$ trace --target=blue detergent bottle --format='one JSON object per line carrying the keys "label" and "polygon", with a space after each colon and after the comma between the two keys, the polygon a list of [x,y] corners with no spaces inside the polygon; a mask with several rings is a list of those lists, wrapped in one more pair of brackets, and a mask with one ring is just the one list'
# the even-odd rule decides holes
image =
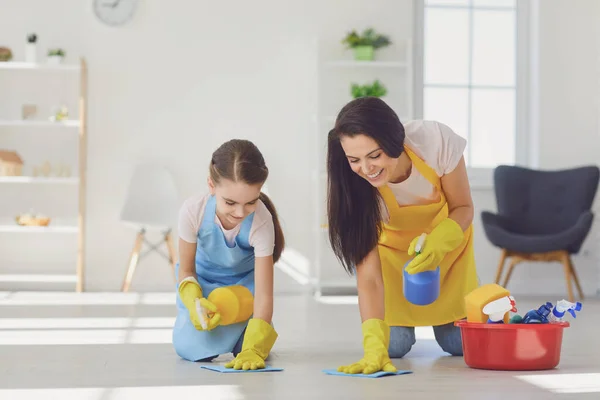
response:
{"label": "blue detergent bottle", "polygon": [[[425,271],[411,275],[406,272],[406,267],[411,260],[410,260],[403,266],[403,291],[405,297],[410,303],[421,306],[428,305],[436,301],[439,296],[440,290],[440,270],[439,265],[435,270],[429,271]],[[419,254],[425,238],[425,234],[422,234],[415,248],[416,254]]]}
{"label": "blue detergent bottle", "polygon": [[549,323],[548,317],[553,307],[552,303],[548,302],[542,305],[538,309],[530,310],[523,318],[522,323],[528,324],[535,323]]}

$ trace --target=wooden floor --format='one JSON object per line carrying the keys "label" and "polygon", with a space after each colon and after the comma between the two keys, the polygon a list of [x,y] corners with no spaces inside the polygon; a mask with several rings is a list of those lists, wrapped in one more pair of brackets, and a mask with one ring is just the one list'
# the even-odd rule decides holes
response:
{"label": "wooden floor", "polygon": [[[270,364],[286,369],[282,372],[264,373],[224,374],[201,369],[201,364],[180,360],[170,345],[174,311],[173,294],[75,294],[18,292],[0,294],[0,399],[20,400],[27,399],[45,400],[204,399],[209,400],[232,399],[406,399],[519,400],[535,395],[535,399],[600,399],[599,299],[586,300],[582,311],[565,332],[561,363],[556,370],[523,373],[475,370],[466,367],[461,357],[451,357],[443,353],[434,341],[430,327],[417,330],[417,343],[404,359],[394,360],[397,368],[411,370],[414,374],[374,379],[327,376],[321,370],[358,360],[361,356],[360,323],[356,304],[338,305],[322,304],[305,295],[278,296],[276,300],[275,325],[280,335]],[[547,300],[554,302],[561,299],[517,299],[517,306],[523,313]],[[223,356],[215,361],[221,364],[231,356]]]}

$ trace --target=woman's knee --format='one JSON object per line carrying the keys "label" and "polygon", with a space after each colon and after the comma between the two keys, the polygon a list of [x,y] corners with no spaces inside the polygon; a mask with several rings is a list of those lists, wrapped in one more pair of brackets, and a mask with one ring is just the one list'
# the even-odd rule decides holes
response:
{"label": "woman's knee", "polygon": [[452,323],[444,325],[438,326],[433,327],[436,340],[442,349],[444,351],[454,356],[462,356],[463,354],[462,340],[460,328],[456,326]]}
{"label": "woman's knee", "polygon": [[401,358],[407,354],[415,343],[416,342],[414,329],[413,327],[392,326],[390,329],[390,341],[388,350],[390,358]]}

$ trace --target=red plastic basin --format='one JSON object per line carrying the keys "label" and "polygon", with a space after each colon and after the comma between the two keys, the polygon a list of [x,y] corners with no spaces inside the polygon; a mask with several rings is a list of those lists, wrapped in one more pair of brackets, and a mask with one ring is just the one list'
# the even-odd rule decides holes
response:
{"label": "red plastic basin", "polygon": [[541,324],[500,324],[470,323],[466,321],[457,321],[454,325],[460,327],[461,332],[464,360],[467,365],[472,368],[494,370],[543,370],[555,368],[559,364],[562,344],[563,329],[570,326],[568,322],[561,322]]}

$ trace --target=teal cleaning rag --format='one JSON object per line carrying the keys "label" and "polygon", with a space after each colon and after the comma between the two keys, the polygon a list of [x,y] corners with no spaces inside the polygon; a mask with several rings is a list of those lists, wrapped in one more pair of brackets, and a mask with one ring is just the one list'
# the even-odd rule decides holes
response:
{"label": "teal cleaning rag", "polygon": [[231,368],[225,368],[224,366],[216,365],[203,365],[202,368],[218,372],[225,373],[232,373],[255,372],[268,372],[283,371],[283,368],[278,368],[266,366],[266,367],[262,369],[250,370],[238,370]]}
{"label": "teal cleaning rag", "polygon": [[395,372],[389,372],[381,371],[371,374],[361,374],[363,373],[355,374],[349,374],[345,373],[332,369],[326,369],[322,371],[329,375],[333,375],[353,377],[370,378],[377,378],[390,375],[396,375],[411,374],[413,371],[403,370],[399,370]]}

